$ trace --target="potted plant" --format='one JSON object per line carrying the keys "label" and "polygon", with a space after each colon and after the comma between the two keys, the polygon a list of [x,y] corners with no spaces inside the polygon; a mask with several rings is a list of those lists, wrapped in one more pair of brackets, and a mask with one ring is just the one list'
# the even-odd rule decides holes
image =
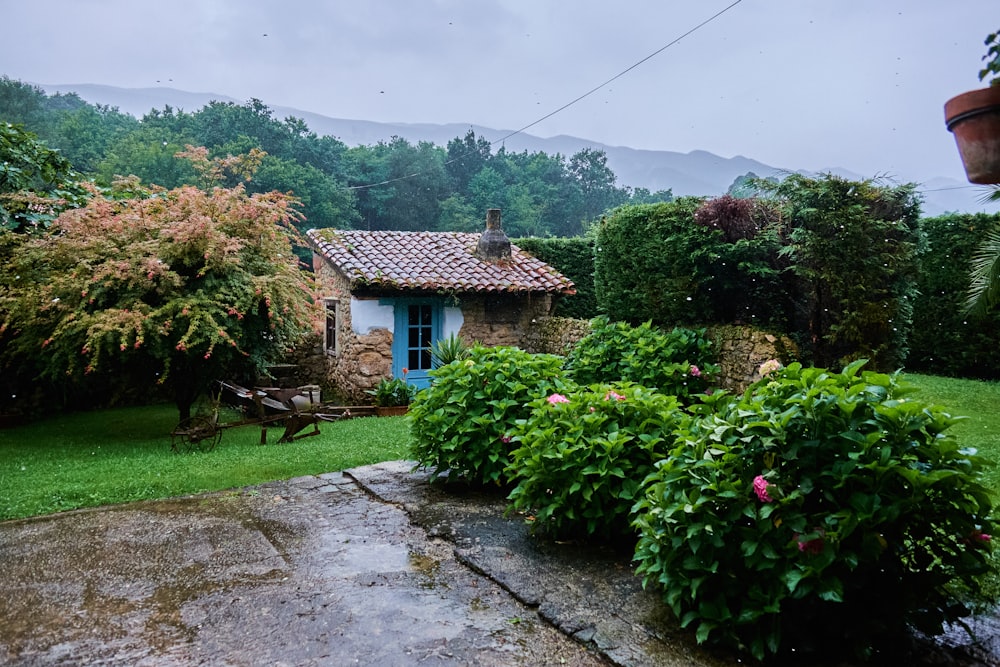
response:
{"label": "potted plant", "polygon": [[416,387],[406,382],[407,368],[402,370],[403,378],[383,378],[375,389],[366,391],[373,396],[376,408],[376,412],[379,416],[398,415],[405,414],[416,392]]}
{"label": "potted plant", "polygon": [[990,81],[986,88],[967,92],[950,99],[945,105],[945,118],[947,127],[954,135],[969,182],[981,184],[1000,184],[1000,30],[987,36],[985,43],[988,49],[983,59],[986,65],[979,73],[980,81]]}

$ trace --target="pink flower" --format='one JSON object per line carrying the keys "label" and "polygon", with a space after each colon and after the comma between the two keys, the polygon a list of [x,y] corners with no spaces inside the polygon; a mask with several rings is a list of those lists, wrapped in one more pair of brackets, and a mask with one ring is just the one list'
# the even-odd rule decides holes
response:
{"label": "pink flower", "polygon": [[625,396],[619,394],[613,391],[609,391],[603,399],[608,400],[614,399],[615,400],[625,400]]}
{"label": "pink flower", "polygon": [[762,377],[766,376],[782,368],[781,362],[776,359],[771,359],[766,361],[760,365],[758,371]]}
{"label": "pink flower", "polygon": [[823,530],[816,530],[821,536],[811,540],[803,541],[800,539],[800,535],[796,534],[795,537],[799,551],[813,555],[821,553],[824,546]]}
{"label": "pink flower", "polygon": [[753,479],[753,488],[760,501],[764,503],[768,503],[773,501],[773,498],[767,493],[768,483],[760,474]]}
{"label": "pink flower", "polygon": [[701,375],[701,370],[695,365],[691,365],[689,371],[691,376],[696,377],[700,377]]}
{"label": "pink flower", "polygon": [[501,436],[501,441],[505,444],[509,444],[511,441],[511,437],[507,435],[503,435],[505,436]]}
{"label": "pink flower", "polygon": [[554,405],[558,403],[569,403],[569,399],[563,395],[557,393],[550,395],[547,399],[549,403]]}

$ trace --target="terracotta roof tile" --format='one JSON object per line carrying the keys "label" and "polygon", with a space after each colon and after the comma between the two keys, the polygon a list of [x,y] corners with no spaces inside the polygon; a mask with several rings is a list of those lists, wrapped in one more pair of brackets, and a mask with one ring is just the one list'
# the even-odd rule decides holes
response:
{"label": "terracotta roof tile", "polygon": [[324,257],[350,281],[352,288],[367,286],[380,288],[428,290],[445,289],[480,292],[553,292],[573,295],[576,291],[572,282],[553,268],[512,244],[510,259],[495,263],[483,261],[473,254],[480,237],[479,233],[374,231],[316,229],[308,231],[307,236],[315,251]]}

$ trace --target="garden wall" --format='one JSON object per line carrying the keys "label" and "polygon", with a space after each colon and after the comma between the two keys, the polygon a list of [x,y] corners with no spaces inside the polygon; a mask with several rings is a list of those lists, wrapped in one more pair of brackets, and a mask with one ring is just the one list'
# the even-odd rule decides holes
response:
{"label": "garden wall", "polygon": [[[706,333],[714,343],[720,369],[717,386],[736,392],[741,392],[759,377],[758,368],[762,363],[771,359],[778,359],[784,366],[798,358],[798,350],[793,341],[786,336],[773,334],[749,326],[731,325],[720,325],[707,328]],[[525,336],[521,346],[527,351],[565,355],[570,347],[590,332],[590,323],[586,320],[553,317],[547,318]]]}

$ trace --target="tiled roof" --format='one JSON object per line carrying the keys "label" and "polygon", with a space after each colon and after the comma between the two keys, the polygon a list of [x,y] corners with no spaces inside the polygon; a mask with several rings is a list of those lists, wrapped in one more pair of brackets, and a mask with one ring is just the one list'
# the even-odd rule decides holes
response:
{"label": "tiled roof", "polygon": [[325,258],[349,280],[352,288],[365,287],[412,290],[432,290],[443,289],[479,292],[553,292],[575,294],[575,288],[572,282],[553,268],[512,244],[510,259],[495,263],[483,261],[474,255],[480,233],[375,231],[313,229],[306,234],[315,251]]}

